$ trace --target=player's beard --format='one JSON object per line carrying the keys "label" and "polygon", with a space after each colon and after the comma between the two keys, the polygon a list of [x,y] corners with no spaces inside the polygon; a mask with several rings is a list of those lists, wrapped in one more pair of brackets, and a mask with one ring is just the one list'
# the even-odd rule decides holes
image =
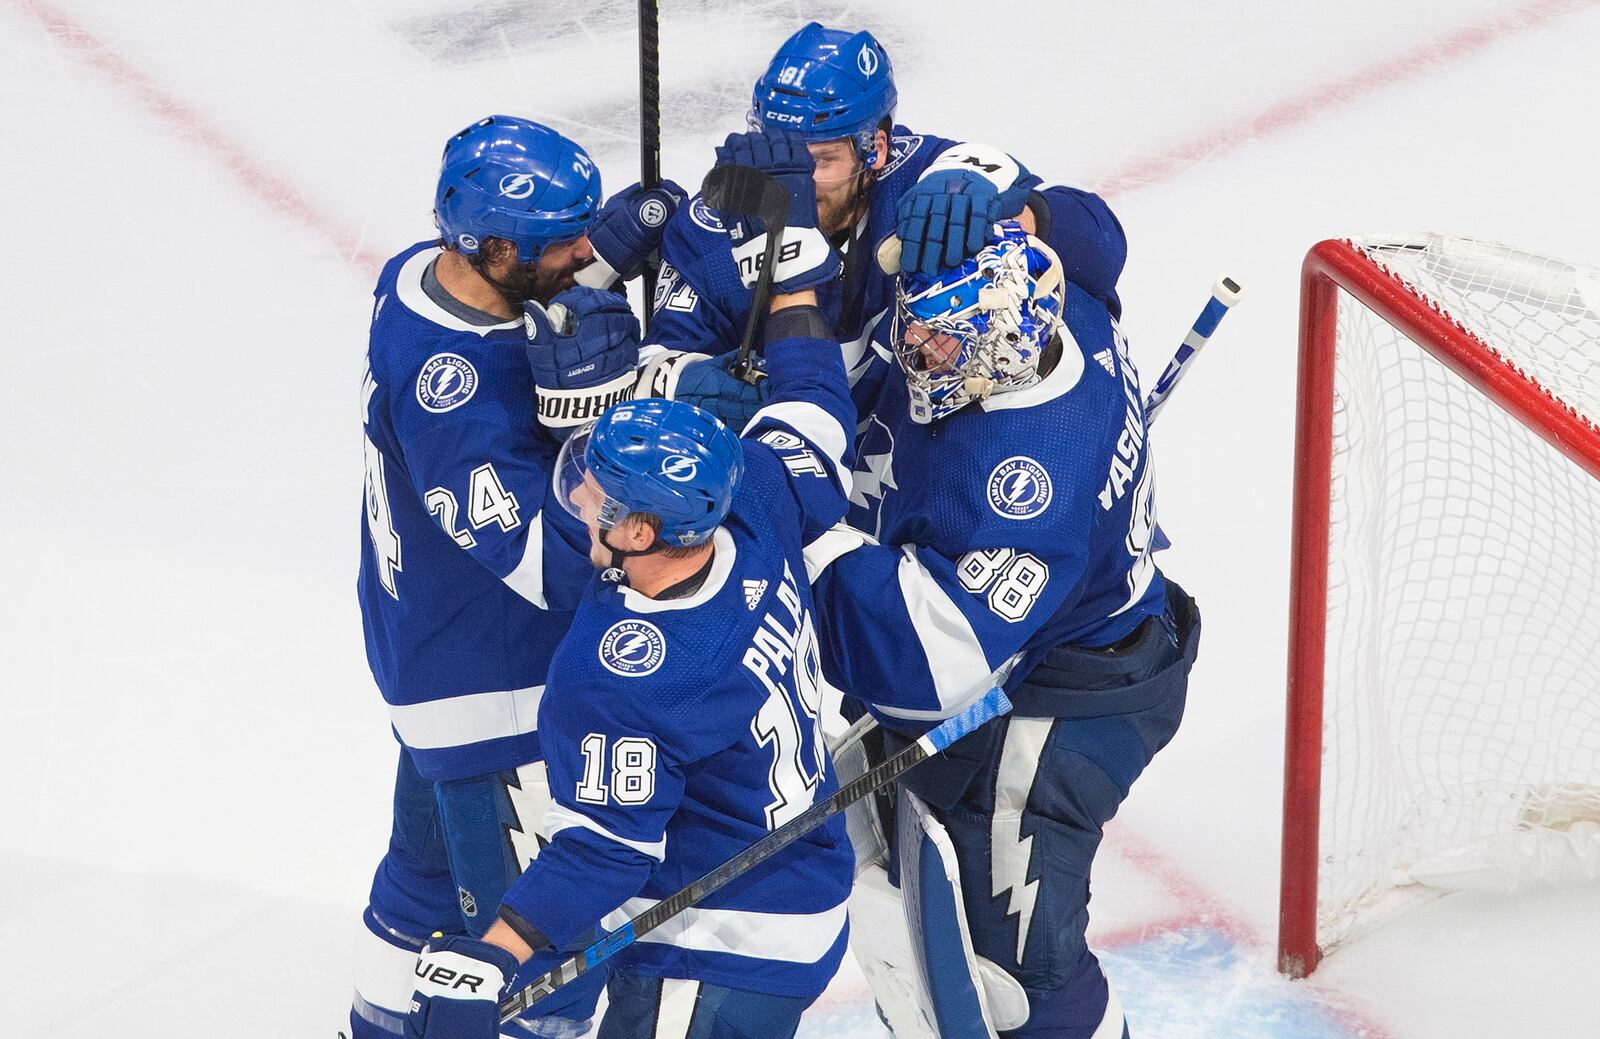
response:
{"label": "player's beard", "polygon": [[537,261],[530,263],[518,264],[501,274],[491,274],[485,266],[474,262],[474,266],[512,308],[519,310],[525,301],[534,300],[547,305],[555,295],[574,284],[573,271],[566,265],[552,268]]}
{"label": "player's beard", "polygon": [[818,193],[818,227],[827,236],[831,238],[848,232],[859,218],[865,207],[870,182],[869,171],[864,168],[831,190]]}

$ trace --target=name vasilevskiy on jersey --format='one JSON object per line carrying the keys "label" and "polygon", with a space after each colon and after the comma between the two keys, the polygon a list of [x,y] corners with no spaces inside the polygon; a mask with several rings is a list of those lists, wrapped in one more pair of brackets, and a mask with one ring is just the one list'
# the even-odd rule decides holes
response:
{"label": "name vasilevskiy on jersey", "polygon": [[1117,328],[1114,337],[1123,376],[1123,389],[1127,404],[1123,428],[1119,435],[1106,482],[1098,497],[1101,509],[1107,511],[1124,496],[1137,469],[1145,440],[1144,416],[1136,372],[1129,357],[1127,340]]}
{"label": "name vasilevskiy on jersey", "polygon": [[788,673],[788,662],[794,658],[796,647],[807,623],[796,583],[789,565],[785,562],[782,582],[776,588],[775,594],[789,616],[790,628],[771,612],[766,613],[752,636],[751,643],[743,655],[743,663],[774,696],[783,694],[771,675],[774,670],[780,676]]}

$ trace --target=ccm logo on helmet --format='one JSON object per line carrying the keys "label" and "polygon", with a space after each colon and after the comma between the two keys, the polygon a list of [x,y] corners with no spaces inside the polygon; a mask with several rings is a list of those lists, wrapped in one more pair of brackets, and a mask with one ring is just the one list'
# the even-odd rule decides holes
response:
{"label": "ccm logo on helmet", "polygon": [[499,194],[504,197],[517,200],[529,198],[537,187],[537,181],[533,174],[508,174],[499,181]]}
{"label": "ccm logo on helmet", "polygon": [[696,477],[698,468],[698,461],[692,457],[681,455],[673,455],[665,458],[662,462],[659,474],[675,482],[687,482],[692,480]]}

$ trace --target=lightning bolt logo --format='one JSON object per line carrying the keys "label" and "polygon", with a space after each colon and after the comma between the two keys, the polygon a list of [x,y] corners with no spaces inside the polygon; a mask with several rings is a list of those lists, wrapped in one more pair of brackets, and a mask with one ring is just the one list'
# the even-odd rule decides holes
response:
{"label": "lightning bolt logo", "polygon": [[441,374],[434,388],[435,395],[441,398],[446,397],[459,377],[458,373],[453,369],[447,367],[440,370]]}
{"label": "lightning bolt logo", "polygon": [[1048,718],[1013,718],[1009,722],[996,779],[994,811],[991,820],[991,898],[1010,892],[1006,915],[1019,917],[1015,961],[1021,964],[1040,881],[1027,879],[1032,858],[1032,835],[1022,833],[1022,812],[1027,802],[1052,723]]}
{"label": "lightning bolt logo", "polygon": [[666,652],[666,642],[658,628],[646,621],[630,618],[615,623],[602,635],[597,650],[601,664],[615,674],[631,677],[652,674],[662,665]]}
{"label": "lightning bolt logo", "polygon": [[[862,447],[853,477],[849,499],[852,504],[868,511],[871,517],[874,537],[880,534],[882,505],[886,490],[899,490],[893,471],[894,440],[891,433],[878,419],[873,418],[868,432],[862,439]],[[883,447],[882,451],[873,451],[872,447]],[[860,528],[864,524],[852,523]]]}
{"label": "lightning bolt logo", "polygon": [[619,642],[615,655],[621,660],[630,660],[635,658],[640,650],[646,647],[648,641],[642,634],[630,634],[624,636]]}
{"label": "lightning bolt logo", "polygon": [[1019,470],[1011,475],[1006,484],[1005,496],[1006,500],[1014,504],[1024,500],[1024,495],[1032,484],[1032,477],[1025,471]]}
{"label": "lightning bolt logo", "polygon": [[546,767],[543,762],[535,762],[518,768],[508,780],[505,790],[510,806],[511,821],[506,824],[506,834],[519,871],[526,869],[548,842],[537,831],[542,821],[550,800]]}

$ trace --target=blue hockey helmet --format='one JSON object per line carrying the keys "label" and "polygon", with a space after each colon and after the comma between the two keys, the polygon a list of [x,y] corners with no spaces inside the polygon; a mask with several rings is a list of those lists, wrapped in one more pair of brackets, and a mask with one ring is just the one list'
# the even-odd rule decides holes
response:
{"label": "blue hockey helmet", "polygon": [[593,161],[579,145],[544,125],[512,116],[492,115],[473,124],[450,138],[444,149],[434,211],[435,221],[445,241],[464,254],[475,255],[486,238],[495,237],[515,243],[521,263],[533,263],[548,245],[575,239],[586,232],[601,203],[601,178]]}
{"label": "blue hockey helmet", "polygon": [[783,43],[754,88],[749,124],[756,131],[795,133],[813,141],[852,138],[859,156],[870,165],[876,131],[886,119],[891,119],[898,99],[888,54],[871,33],[830,29],[812,21]]}
{"label": "blue hockey helmet", "polygon": [[997,222],[987,243],[975,257],[935,276],[904,272],[898,277],[891,340],[908,388],[910,417],[926,424],[994,394],[1037,384],[1045,352],[1062,321],[1065,291],[1061,261],[1047,244],[1023,231],[1015,220]]}
{"label": "blue hockey helmet", "polygon": [[554,479],[557,498],[567,511],[582,520],[595,519],[602,530],[610,530],[631,513],[650,513],[662,521],[655,547],[693,546],[706,542],[728,513],[743,470],[742,448],[738,436],[709,412],[687,403],[654,398],[644,398],[618,403],[565,442],[557,462]]}

